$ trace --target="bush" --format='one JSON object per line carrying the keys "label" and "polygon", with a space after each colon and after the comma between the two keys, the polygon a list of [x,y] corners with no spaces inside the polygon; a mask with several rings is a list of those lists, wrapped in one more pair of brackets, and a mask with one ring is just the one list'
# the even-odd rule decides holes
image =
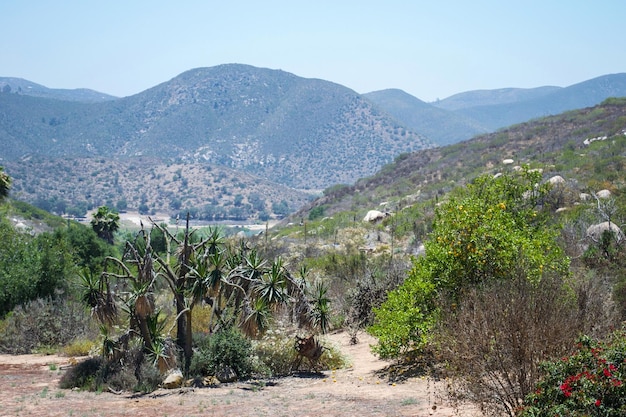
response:
{"label": "bush", "polygon": [[63,354],[71,357],[78,356],[87,356],[93,349],[95,344],[94,340],[91,340],[83,338],[78,338],[65,345],[62,349]]}
{"label": "bush", "polygon": [[284,334],[278,331],[268,330],[264,335],[262,339],[253,342],[253,361],[255,372],[261,375],[272,377],[289,375],[292,371],[292,367],[296,358],[296,352],[294,348],[294,343],[295,339]]}
{"label": "bush", "polygon": [[[297,355],[295,348],[295,338],[277,330],[272,331],[267,331],[262,339],[257,341],[253,342],[253,361],[255,372],[261,375],[272,377],[288,375],[295,370],[293,368],[296,361]],[[318,362],[319,369],[338,369],[343,368],[349,365],[349,361],[343,356],[337,347],[322,338],[320,342],[324,347],[324,351]],[[306,359],[303,359],[304,365],[306,365]]]}
{"label": "bush", "polygon": [[439,333],[445,333],[445,337],[439,340],[439,345],[451,370],[456,377],[452,392],[457,396],[470,396],[487,414],[513,416],[526,395],[530,394],[540,375],[539,363],[549,358],[559,357],[567,352],[578,336],[594,327],[599,330],[608,319],[601,301],[607,297],[607,288],[602,292],[586,283],[573,286],[561,277],[547,273],[538,284],[530,283],[524,275],[524,268],[521,264],[515,278],[508,281],[498,281],[486,288],[469,290],[458,305],[451,304],[443,309],[446,313]]}
{"label": "bush", "polygon": [[462,299],[465,291],[493,281],[510,279],[521,258],[525,260],[525,277],[531,282],[538,282],[545,271],[566,275],[569,268],[569,260],[557,244],[557,229],[546,222],[546,213],[537,210],[537,203],[548,190],[549,185],[535,186],[540,180],[540,174],[526,170],[519,174],[505,174],[496,178],[486,175],[478,178],[465,188],[459,189],[437,208],[436,214],[430,239],[425,242],[425,256],[418,258],[404,283],[388,294],[388,298],[375,312],[375,323],[368,330],[379,339],[376,351],[381,357],[388,358],[396,357],[411,350],[419,350],[426,346],[441,312],[438,303],[441,298],[449,298],[456,302]]}
{"label": "bush", "polygon": [[580,338],[573,353],[559,360],[543,363],[541,369],[545,375],[536,386],[534,392],[526,397],[523,408],[520,413],[520,417],[567,416],[590,416],[614,417],[626,415],[626,386],[624,382],[626,377],[626,331],[617,331],[610,336],[607,341],[599,341],[586,336]]}
{"label": "bush", "polygon": [[143,354],[143,346],[139,339],[133,339],[133,342],[120,358],[107,360],[100,356],[91,357],[77,364],[66,372],[60,380],[60,387],[65,389],[76,388],[92,391],[101,391],[107,388],[118,391],[150,392],[155,390],[162,381],[162,377],[155,365],[148,360],[148,356]]}
{"label": "bush", "polygon": [[15,354],[27,354],[39,349],[57,349],[79,338],[97,338],[97,331],[87,311],[81,303],[56,297],[58,298],[40,299],[28,302],[24,305],[16,307],[4,320],[0,329],[0,352]]}
{"label": "bush", "polygon": [[94,391],[99,384],[98,376],[105,365],[104,359],[100,357],[91,357],[79,363],[67,370],[61,378],[59,383],[61,388],[66,389],[77,388]]}
{"label": "bush", "polygon": [[236,374],[239,379],[247,379],[252,372],[252,368],[251,353],[252,355],[251,342],[236,328],[225,329],[213,334],[202,337],[196,336],[196,344],[198,349],[193,356],[190,366],[190,374],[194,376],[215,375],[221,367],[226,366],[230,367]]}

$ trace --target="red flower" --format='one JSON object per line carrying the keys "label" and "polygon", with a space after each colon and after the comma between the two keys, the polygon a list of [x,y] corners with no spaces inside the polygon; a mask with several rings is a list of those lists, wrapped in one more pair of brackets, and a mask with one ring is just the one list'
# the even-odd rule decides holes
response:
{"label": "red flower", "polygon": [[611,376],[611,373],[609,369],[605,368],[606,369],[603,369],[604,376],[608,378],[609,377]]}
{"label": "red flower", "polygon": [[601,399],[597,399],[595,402],[595,406],[598,407],[601,405]]}

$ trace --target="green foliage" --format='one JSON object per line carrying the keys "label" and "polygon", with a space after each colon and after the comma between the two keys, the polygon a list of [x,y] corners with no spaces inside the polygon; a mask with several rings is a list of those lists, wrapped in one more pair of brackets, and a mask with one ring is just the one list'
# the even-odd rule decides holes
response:
{"label": "green foliage", "polygon": [[481,176],[465,188],[459,190],[437,209],[430,239],[425,243],[426,255],[418,259],[404,284],[389,294],[389,298],[376,312],[376,320],[370,331],[380,339],[376,350],[382,357],[394,357],[408,350],[422,348],[428,340],[431,328],[437,320],[438,311],[435,300],[441,297],[448,297],[455,300],[462,296],[464,290],[493,280],[509,279],[520,259],[526,259],[526,278],[532,282],[538,282],[544,270],[566,274],[570,264],[556,243],[557,232],[547,224],[535,208],[549,189],[544,186],[535,187],[540,181],[540,173],[525,170],[519,174],[502,175],[496,178],[489,176]]}
{"label": "green foliage", "polygon": [[586,336],[580,338],[573,353],[559,360],[543,363],[542,368],[544,376],[536,386],[535,392],[526,397],[523,409],[519,412],[519,417],[579,416],[618,417],[626,414],[626,332],[617,330],[606,341],[596,340]]}
{"label": "green foliage", "polygon": [[55,230],[54,235],[57,239],[62,239],[66,240],[69,246],[69,250],[77,267],[81,269],[86,268],[92,271],[97,272],[101,271],[105,256],[114,256],[114,251],[112,247],[108,245],[99,238],[93,230],[80,224],[73,223],[66,227],[60,228]]}
{"label": "green foliage", "polygon": [[119,214],[111,210],[105,206],[101,206],[93,216],[91,223],[93,229],[97,234],[101,238],[110,244],[113,244],[114,234],[119,228],[119,220],[120,222]]}
{"label": "green foliage", "polygon": [[313,220],[324,217],[325,211],[325,206],[321,205],[322,206],[317,206],[311,209],[309,213],[308,218],[309,220]]}
{"label": "green foliage", "polygon": [[236,374],[239,379],[244,379],[248,378],[252,371],[252,346],[250,341],[236,328],[228,328],[207,336],[197,341],[197,351],[193,356],[190,368],[190,373],[197,376],[206,375],[214,375],[224,366],[230,367]]}
{"label": "green foliage", "polygon": [[4,172],[4,167],[0,166],[0,201],[8,196],[12,181],[10,176]]}
{"label": "green foliage", "polygon": [[40,297],[47,297],[53,295],[56,289],[66,288],[74,267],[69,246],[61,236],[49,233],[43,233],[33,237],[15,230],[7,220],[3,218],[0,221],[0,235],[4,238],[0,239],[0,317],[18,305]]}
{"label": "green foliage", "polygon": [[435,284],[428,273],[423,272],[424,262],[418,261],[410,273],[408,279],[397,289],[389,293],[387,299],[380,308],[374,309],[375,317],[375,323],[368,328],[369,332],[378,338],[378,344],[372,348],[381,358],[392,358],[397,357],[413,349],[422,349],[427,342],[429,334],[437,319],[437,308],[435,304],[436,290]]}

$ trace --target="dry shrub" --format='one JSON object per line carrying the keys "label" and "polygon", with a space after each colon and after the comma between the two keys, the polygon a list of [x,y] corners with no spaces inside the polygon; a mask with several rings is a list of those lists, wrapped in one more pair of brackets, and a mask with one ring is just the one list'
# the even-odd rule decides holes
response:
{"label": "dry shrub", "polygon": [[607,288],[601,284],[582,280],[574,285],[559,276],[545,274],[537,285],[529,282],[520,267],[511,280],[496,282],[479,289],[470,289],[464,296],[458,306],[451,304],[444,315],[440,341],[443,353],[455,378],[449,387],[451,395],[459,399],[470,399],[478,403],[487,415],[514,416],[524,397],[532,391],[540,375],[539,362],[565,355],[581,333],[602,333],[611,321],[606,315]]}
{"label": "dry shrub", "polygon": [[78,338],[96,339],[97,335],[97,329],[83,304],[72,300],[57,297],[33,300],[16,307],[3,321],[0,326],[0,352],[15,354],[26,354],[38,351],[49,351],[53,352],[65,345]]}

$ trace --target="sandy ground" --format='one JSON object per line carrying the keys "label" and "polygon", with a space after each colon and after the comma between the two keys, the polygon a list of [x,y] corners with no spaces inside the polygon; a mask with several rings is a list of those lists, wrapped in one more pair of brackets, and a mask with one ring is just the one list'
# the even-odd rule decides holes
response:
{"label": "sandy ground", "polygon": [[351,359],[353,367],[346,369],[325,371],[318,375],[309,374],[259,382],[252,381],[222,384],[216,388],[186,388],[170,390],[161,389],[146,395],[80,392],[60,389],[57,382],[70,364],[70,359],[56,356],[24,355],[16,356],[0,355],[0,416],[78,416],[82,417],[101,416],[176,416],[180,417],[203,416],[390,416],[429,416],[462,417],[480,415],[471,406],[453,408],[443,394],[445,381],[435,381],[429,378],[411,378],[403,382],[391,383],[379,376],[378,372],[389,364],[371,355],[368,335],[359,335],[360,343],[350,346],[347,333],[332,335],[330,341],[340,347],[341,351]]}

